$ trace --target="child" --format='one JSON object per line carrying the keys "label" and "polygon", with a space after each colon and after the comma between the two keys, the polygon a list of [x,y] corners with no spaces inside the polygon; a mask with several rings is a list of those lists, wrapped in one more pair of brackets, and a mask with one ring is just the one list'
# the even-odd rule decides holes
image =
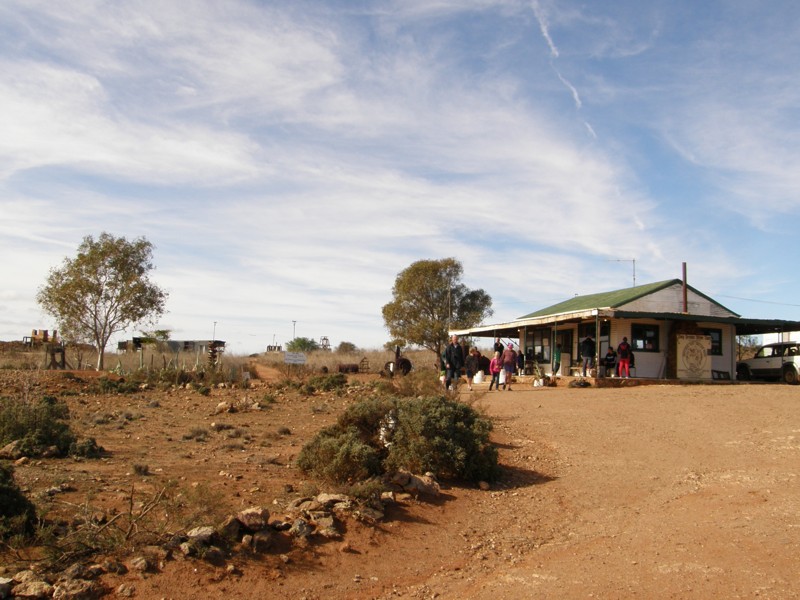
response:
{"label": "child", "polygon": [[491,383],[490,381],[489,391],[491,391],[493,384],[499,392],[500,381],[499,383],[499,376],[502,369],[502,363],[499,352],[495,350],[494,356],[491,360],[489,370],[491,374]]}

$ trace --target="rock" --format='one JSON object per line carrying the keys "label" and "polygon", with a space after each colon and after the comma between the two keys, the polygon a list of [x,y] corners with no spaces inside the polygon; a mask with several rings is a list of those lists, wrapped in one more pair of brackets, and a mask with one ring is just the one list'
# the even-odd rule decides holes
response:
{"label": "rock", "polygon": [[440,486],[433,476],[428,474],[420,476],[404,471],[398,471],[391,476],[391,483],[399,486],[405,491],[417,495],[422,494],[437,497],[440,493]]}
{"label": "rock", "polygon": [[17,584],[21,583],[34,581],[37,579],[37,575],[31,570],[24,570],[20,571],[13,575],[12,580]]}
{"label": "rock", "polygon": [[342,503],[349,502],[350,498],[346,495],[342,494],[335,494],[323,493],[316,496],[316,501],[325,507],[329,508],[338,503]]}
{"label": "rock", "polygon": [[384,512],[368,507],[363,507],[356,511],[356,515],[361,517],[371,522],[376,522],[382,520],[384,517]]}
{"label": "rock", "polygon": [[259,506],[257,507],[252,507],[239,512],[236,516],[236,520],[240,523],[248,530],[252,532],[260,531],[267,528],[270,515],[269,511],[265,508]]}
{"label": "rock", "polygon": [[231,412],[233,407],[229,402],[224,401],[219,403],[215,409],[214,414],[219,414],[227,412]]}
{"label": "rock", "polygon": [[192,542],[204,544],[209,542],[217,531],[212,526],[201,526],[192,529],[186,534],[190,542]]}
{"label": "rock", "polygon": [[228,516],[217,528],[217,532],[219,536],[227,540],[235,541],[240,539],[240,534],[242,526],[241,522],[236,517]]}
{"label": "rock", "polygon": [[127,573],[128,569],[126,565],[119,561],[113,560],[106,560],[100,565],[106,572],[119,575],[123,575]]}
{"label": "rock", "polygon": [[225,555],[221,549],[215,546],[210,546],[204,549],[202,556],[204,560],[212,564],[219,565],[223,563],[225,559]]}
{"label": "rock", "polygon": [[182,554],[187,557],[196,554],[196,549],[193,543],[187,542],[183,542],[179,545],[179,549]]}
{"label": "rock", "polygon": [[116,595],[123,597],[133,597],[135,594],[135,586],[131,584],[123,583],[116,590]]}
{"label": "rock", "polygon": [[489,483],[484,481],[479,481],[478,484],[479,489],[483,491],[487,491],[491,489],[491,487]]}
{"label": "rock", "polygon": [[23,456],[18,459],[14,461],[14,465],[17,466],[22,466],[30,462],[30,460],[27,456]]}
{"label": "rock", "polygon": [[134,571],[142,573],[146,572],[152,568],[152,566],[147,558],[143,556],[138,556],[133,558],[130,562],[130,569]]}
{"label": "rock", "polygon": [[8,598],[12,588],[13,583],[13,579],[4,577],[0,578],[0,599],[4,599]]}
{"label": "rock", "polygon": [[252,547],[255,551],[266,551],[273,545],[273,535],[269,528],[255,533],[252,537],[251,543]]}
{"label": "rock", "polygon": [[60,452],[57,446],[51,445],[44,449],[40,455],[44,458],[54,458],[59,456]]}
{"label": "rock", "polygon": [[59,583],[54,587],[52,596],[54,599],[73,600],[91,600],[99,598],[105,593],[105,589],[100,585],[97,582],[83,579],[71,579],[66,581]]}
{"label": "rock", "polygon": [[18,584],[12,589],[13,598],[36,599],[43,599],[51,597],[53,592],[53,586],[48,583],[43,581],[34,580],[32,581],[26,581]]}
{"label": "rock", "polygon": [[16,460],[23,457],[23,453],[20,449],[22,442],[21,440],[15,440],[5,445],[0,451],[0,459],[12,460]]}
{"label": "rock", "polygon": [[308,522],[305,519],[299,518],[294,521],[294,522],[289,530],[289,534],[297,538],[306,538],[312,533],[312,529]]}

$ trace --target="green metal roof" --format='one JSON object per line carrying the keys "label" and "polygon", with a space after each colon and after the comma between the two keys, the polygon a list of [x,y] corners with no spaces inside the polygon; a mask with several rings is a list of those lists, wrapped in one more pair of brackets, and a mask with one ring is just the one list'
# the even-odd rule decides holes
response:
{"label": "green metal roof", "polygon": [[[543,317],[560,314],[597,309],[606,309],[620,307],[640,298],[654,293],[677,284],[682,286],[682,281],[678,279],[672,279],[623,289],[574,297],[562,302],[520,317],[517,319],[523,319]],[[712,299],[690,286],[686,286],[694,292],[708,299],[715,304],[720,305]]]}

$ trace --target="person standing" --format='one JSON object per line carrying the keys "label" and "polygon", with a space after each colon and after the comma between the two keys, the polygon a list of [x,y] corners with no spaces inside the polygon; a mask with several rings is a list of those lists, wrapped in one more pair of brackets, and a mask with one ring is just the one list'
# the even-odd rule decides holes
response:
{"label": "person standing", "polygon": [[489,371],[491,375],[491,379],[489,389],[491,392],[493,384],[497,391],[500,387],[499,376],[502,369],[502,363],[501,356],[499,352],[495,351],[494,356],[491,360],[489,367]]}
{"label": "person standing", "polygon": [[627,337],[623,337],[622,341],[617,348],[617,354],[619,362],[619,376],[622,377],[629,378],[630,374],[630,363],[632,351],[631,347],[628,342]]}
{"label": "person standing", "polygon": [[582,360],[582,376],[587,377],[587,370],[591,369],[594,363],[594,359],[596,350],[596,345],[591,335],[589,335],[581,342],[580,349]]}
{"label": "person standing", "polygon": [[494,347],[494,351],[502,355],[505,349],[501,341],[500,336],[495,339]]}
{"label": "person standing", "polygon": [[469,349],[465,362],[465,369],[469,390],[472,391],[473,379],[479,368],[479,357],[476,348],[473,347]]}
{"label": "person standing", "polygon": [[561,343],[557,343],[554,350],[553,355],[553,361],[552,377],[556,377],[559,371],[561,365],[561,361],[562,349]]}
{"label": "person standing", "polygon": [[603,358],[604,374],[606,377],[613,376],[616,365],[617,353],[609,343],[606,353]]}
{"label": "person standing", "polygon": [[503,352],[501,359],[505,373],[505,382],[503,385],[503,390],[507,389],[511,392],[511,378],[516,368],[517,360],[517,354],[513,348],[513,344],[509,343],[507,347]]}
{"label": "person standing", "polygon": [[452,335],[450,343],[445,351],[446,380],[445,385],[446,389],[456,389],[463,365],[463,355],[461,347],[458,342],[458,336]]}

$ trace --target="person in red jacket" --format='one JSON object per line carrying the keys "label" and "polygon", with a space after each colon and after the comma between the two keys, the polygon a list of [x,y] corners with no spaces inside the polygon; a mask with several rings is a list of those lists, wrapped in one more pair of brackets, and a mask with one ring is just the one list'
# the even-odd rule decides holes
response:
{"label": "person in red jacket", "polygon": [[619,376],[622,377],[629,378],[630,374],[630,362],[632,351],[631,347],[628,342],[627,337],[623,337],[622,341],[618,346],[617,351],[617,355],[619,366]]}

